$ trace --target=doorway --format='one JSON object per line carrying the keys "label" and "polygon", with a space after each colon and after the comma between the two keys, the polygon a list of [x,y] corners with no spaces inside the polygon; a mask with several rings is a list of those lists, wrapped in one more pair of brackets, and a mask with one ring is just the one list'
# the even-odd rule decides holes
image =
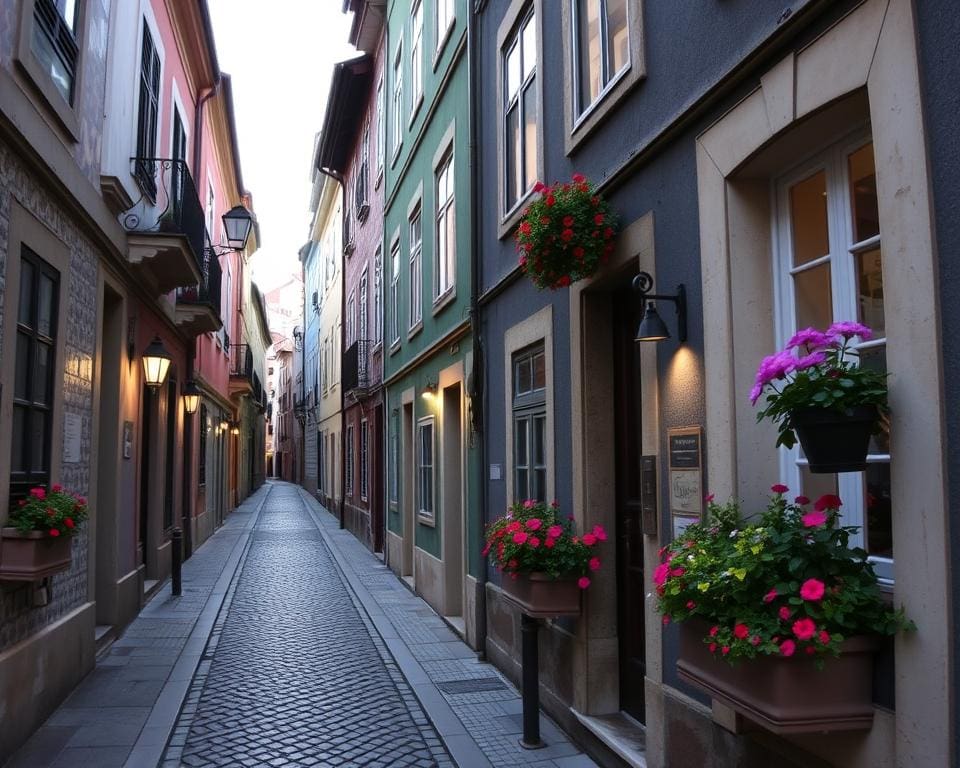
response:
{"label": "doorway", "polygon": [[152,388],[143,383],[142,390],[141,437],[140,444],[140,494],[138,536],[138,543],[140,564],[146,567],[148,563],[149,532],[150,478],[152,462],[153,436],[153,423],[155,406]]}
{"label": "doorway", "polygon": [[442,500],[440,508],[443,544],[444,592],[444,616],[462,616],[463,572],[463,516],[462,471],[463,457],[462,434],[461,387],[459,382],[442,389]]}
{"label": "doorway", "polygon": [[383,552],[384,544],[383,485],[384,474],[383,469],[383,405],[376,405],[369,442],[372,447],[372,460],[370,470],[370,502],[372,535],[374,552],[378,553]]}
{"label": "doorway", "polygon": [[645,659],[643,554],[644,545],[641,521],[641,486],[640,479],[642,422],[640,345],[633,340],[643,312],[643,304],[628,287],[615,291],[613,307],[613,361],[614,387],[616,534],[617,564],[617,609],[619,649],[619,692],[621,709],[640,722],[645,722],[644,683],[646,671]]}
{"label": "doorway", "polygon": [[413,462],[414,430],[414,422],[413,403],[407,403],[403,405],[402,458],[401,491],[402,495],[403,549],[401,575],[405,577],[413,575],[415,525],[414,500],[414,466]]}

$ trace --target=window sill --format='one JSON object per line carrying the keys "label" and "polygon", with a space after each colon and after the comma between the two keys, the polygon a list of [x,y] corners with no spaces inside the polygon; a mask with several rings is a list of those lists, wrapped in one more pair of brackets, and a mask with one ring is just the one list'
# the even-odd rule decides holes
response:
{"label": "window sill", "polygon": [[419,334],[423,329],[423,324],[422,319],[408,329],[407,337],[408,341],[411,340]]}
{"label": "window sill", "polygon": [[380,165],[377,170],[377,174],[374,185],[375,190],[379,188],[383,181],[384,177],[384,166]]}
{"label": "window sill", "polygon": [[435,515],[430,514],[420,510],[417,514],[417,522],[422,525],[433,528],[436,528],[436,520]]}
{"label": "window sill", "polygon": [[371,354],[374,355],[381,354],[383,350],[383,346],[382,341],[376,342],[371,351]]}
{"label": "window sill", "polygon": [[391,170],[395,166],[400,156],[402,149],[403,145],[402,141],[393,148],[390,163]]}
{"label": "window sill", "polygon": [[502,240],[511,235],[522,217],[525,209],[531,198],[535,193],[532,186],[524,195],[520,197],[513,207],[500,221],[498,233],[498,238]]}
{"label": "window sill", "polygon": [[400,350],[401,346],[401,342],[398,338],[390,347],[389,350],[389,355],[391,356],[395,354]]}
{"label": "window sill", "polygon": [[436,316],[456,299],[456,292],[455,285],[453,285],[433,301],[433,308],[432,312],[433,316]]}
{"label": "window sill", "polygon": [[437,47],[432,60],[432,71],[436,72],[437,68],[456,25],[457,18],[454,15],[451,19],[445,31],[439,37]]}
{"label": "window sill", "polygon": [[645,76],[641,68],[631,64],[611,81],[597,98],[578,116],[574,116],[573,95],[569,92],[565,94],[567,117],[567,131],[565,137],[565,155],[570,156],[579,148],[583,141],[605,122],[610,113]]}
{"label": "window sill", "polygon": [[417,96],[412,105],[407,125],[407,130],[412,130],[413,125],[417,117],[424,100],[423,92],[421,91]]}

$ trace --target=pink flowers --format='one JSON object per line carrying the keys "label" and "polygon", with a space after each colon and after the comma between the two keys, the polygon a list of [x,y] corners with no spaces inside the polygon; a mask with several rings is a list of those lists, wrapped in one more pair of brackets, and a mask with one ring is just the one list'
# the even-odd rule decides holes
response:
{"label": "pink flowers", "polygon": [[601,525],[595,525],[592,532],[597,541],[607,541],[607,535],[604,529]]}
{"label": "pink flowers", "polygon": [[787,486],[778,483],[771,486],[771,491],[776,494],[781,495],[786,493],[790,490]]}
{"label": "pink flowers", "polygon": [[840,498],[833,494],[824,494],[814,503],[814,510],[820,512],[829,509],[838,509],[842,506],[842,502]]}
{"label": "pink flowers", "polygon": [[533,531],[540,529],[542,525],[542,521],[537,518],[533,518],[526,521],[525,526],[528,530]]}
{"label": "pink flowers", "polygon": [[583,576],[578,579],[577,585],[581,589],[586,589],[591,585],[591,581],[587,576]]}
{"label": "pink flowers", "polygon": [[709,631],[709,636],[712,637],[716,637],[720,629],[718,625],[714,625]]}
{"label": "pink flowers", "polygon": [[825,590],[825,586],[823,582],[812,577],[801,584],[800,595],[804,600],[811,601],[819,601],[823,597]]}
{"label": "pink flowers", "polygon": [[794,503],[798,505],[804,505],[809,504],[810,501],[809,498],[803,495],[799,495],[794,499]]}
{"label": "pink flowers", "polygon": [[653,579],[656,586],[662,586],[665,582],[669,574],[670,568],[667,563],[662,563],[655,568]]}
{"label": "pink flowers", "polygon": [[795,652],[796,648],[794,641],[790,640],[785,640],[780,645],[780,652],[782,656],[788,657],[792,656]]}
{"label": "pink flowers", "polygon": [[49,531],[49,536],[53,537],[57,537],[61,534],[59,530],[55,528],[51,528]]}
{"label": "pink flowers", "polygon": [[527,541],[528,535],[526,532],[520,531],[513,534],[513,542],[517,544],[523,544]]}
{"label": "pink flowers", "polygon": [[811,639],[816,634],[816,625],[812,619],[805,617],[794,622],[792,626],[792,630],[794,634],[799,640],[804,641]]}
{"label": "pink flowers", "polygon": [[871,329],[868,327],[859,323],[847,321],[833,323],[827,330],[827,334],[831,336],[840,336],[848,340],[855,336],[859,336],[862,341],[869,341],[873,336]]}
{"label": "pink flowers", "polygon": [[777,596],[777,592],[776,588],[771,588],[765,595],[763,599],[763,603],[769,603],[773,601]]}
{"label": "pink flowers", "polygon": [[560,537],[563,533],[563,529],[561,525],[551,525],[547,530],[547,535],[550,537],[555,539]]}
{"label": "pink flowers", "polygon": [[826,523],[827,519],[828,519],[826,513],[822,511],[813,511],[802,516],[802,522],[805,527],[819,527]]}
{"label": "pink flowers", "polygon": [[832,346],[836,346],[835,334],[825,333],[811,327],[809,327],[796,333],[787,343],[786,348],[793,349],[801,347],[806,347],[810,352],[820,350]]}
{"label": "pink flowers", "polygon": [[734,626],[733,635],[738,639],[746,639],[749,634],[749,628],[745,624],[739,623]]}
{"label": "pink flowers", "polygon": [[30,490],[30,495],[35,498],[43,501],[46,497],[46,493],[43,487],[37,487]]}
{"label": "pink flowers", "polygon": [[594,557],[589,560],[588,566],[591,571],[597,571],[601,566],[601,562],[598,557]]}
{"label": "pink flowers", "polygon": [[584,544],[591,547],[596,544],[598,539],[596,535],[591,533],[583,534],[582,540]]}
{"label": "pink flowers", "polygon": [[781,606],[778,612],[778,615],[781,620],[786,621],[790,619],[792,612],[787,606]]}
{"label": "pink flowers", "polygon": [[824,645],[829,644],[831,638],[828,632],[824,630],[821,630],[818,635],[819,642]]}
{"label": "pink flowers", "polygon": [[536,506],[536,500],[532,499],[526,499],[523,504],[524,509],[531,509]]}
{"label": "pink flowers", "polygon": [[826,354],[820,350],[799,358],[796,363],[794,370],[801,371],[817,366],[826,362]]}
{"label": "pink flowers", "polygon": [[540,543],[541,543],[539,538],[535,536],[530,536],[527,542],[529,546],[535,549],[539,547]]}

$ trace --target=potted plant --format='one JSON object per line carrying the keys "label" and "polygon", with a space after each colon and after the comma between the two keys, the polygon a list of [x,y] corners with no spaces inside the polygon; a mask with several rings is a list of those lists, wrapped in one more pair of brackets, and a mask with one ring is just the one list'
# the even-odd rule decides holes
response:
{"label": "potted plant", "polygon": [[589,574],[602,566],[595,548],[608,537],[602,526],[596,525],[591,532],[579,536],[574,533],[572,516],[561,518],[557,501],[549,505],[537,500],[526,500],[512,505],[505,515],[497,519],[488,527],[483,555],[489,556],[504,576],[501,588],[530,617],[545,617],[580,614],[580,592],[588,588],[591,582]]}
{"label": "potted plant", "polygon": [[10,513],[7,527],[0,528],[0,579],[33,581],[70,567],[71,557],[71,538],[78,532],[80,524],[87,518],[86,500],[67,492],[59,485],[53,485],[49,492],[43,487],[31,488],[28,498],[20,500]]}
{"label": "potted plant", "polygon": [[872,655],[880,636],[914,628],[901,609],[895,611],[884,601],[865,551],[848,545],[857,528],[839,525],[840,498],[826,494],[813,503],[801,495],[788,503],[786,486],[774,485],[769,505],[758,520],[744,521],[736,501],[719,506],[709,496],[706,522],[687,528],[679,538],[663,549],[654,577],[658,608],[665,624],[682,621],[678,672],[681,677],[776,733],[868,728],[872,720]]}
{"label": "potted plant", "polygon": [[617,222],[606,201],[581,174],[574,174],[571,182],[546,186],[539,181],[533,190],[541,195],[532,202],[525,211],[516,235],[520,266],[538,288],[560,289],[594,274],[601,263],[605,263],[613,249],[612,240],[616,233]]}
{"label": "potted plant", "polygon": [[865,470],[870,435],[880,431],[882,421],[888,412],[886,373],[859,365],[859,355],[851,345],[851,339],[858,336],[863,342],[872,338],[872,331],[861,323],[839,322],[830,326],[825,332],[812,328],[801,330],[790,339],[784,350],[766,358],[760,364],[749,398],[754,405],[766,392],[766,405],[757,415],[758,422],[766,417],[778,424],[777,446],[794,447],[798,437],[812,473],[830,473]]}

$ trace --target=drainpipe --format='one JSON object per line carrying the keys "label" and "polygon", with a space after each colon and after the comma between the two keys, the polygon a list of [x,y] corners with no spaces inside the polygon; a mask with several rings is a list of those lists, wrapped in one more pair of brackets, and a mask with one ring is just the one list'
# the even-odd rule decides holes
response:
{"label": "drainpipe", "polygon": [[[346,300],[345,269],[345,260],[341,249],[340,257],[341,261],[341,355],[339,366],[341,376],[340,385],[341,429],[340,443],[341,447],[340,477],[341,481],[341,494],[339,502],[339,526],[342,530],[345,526],[346,436],[346,428],[344,415],[345,407],[345,396],[342,378],[342,358],[345,347],[345,322]],[[331,171],[320,167],[318,162],[318,169],[321,173],[335,181],[340,187],[345,202],[347,192],[343,175],[336,171]],[[345,232],[345,226],[347,213],[347,207],[344,203],[341,207],[341,233]]]}
{"label": "drainpipe", "polygon": [[[479,314],[480,268],[480,223],[482,216],[470,216],[471,264],[470,322],[473,351],[472,371],[470,375],[471,427],[477,435],[482,435],[486,398],[484,383],[483,349]],[[469,148],[471,203],[474,210],[478,208],[480,191],[479,144],[477,118],[480,114],[478,79],[479,79],[477,25],[486,0],[476,0],[467,18],[468,72],[468,103],[471,116],[469,123]],[[476,640],[479,658],[485,661],[487,635],[486,602],[487,563],[483,560],[477,574],[477,592],[475,599]],[[477,543],[482,542],[484,537],[487,490],[484,469],[487,459],[486,440],[479,439],[479,509],[475,517]],[[468,563],[473,554],[469,552]]]}

